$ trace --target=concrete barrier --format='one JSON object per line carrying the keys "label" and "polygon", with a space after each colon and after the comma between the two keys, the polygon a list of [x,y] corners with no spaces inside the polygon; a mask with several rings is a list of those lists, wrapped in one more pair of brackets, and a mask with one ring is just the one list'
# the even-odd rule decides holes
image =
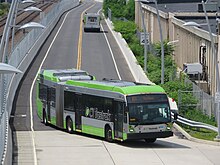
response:
{"label": "concrete barrier", "polygon": [[108,26],[121,50],[132,74],[135,79],[136,82],[138,82],[150,84],[154,84],[148,78],[144,72],[141,66],[139,65],[137,60],[133,53],[130,49],[127,43],[122,36],[121,33],[116,32],[112,29],[114,29],[113,24],[109,19],[107,19],[105,20]]}

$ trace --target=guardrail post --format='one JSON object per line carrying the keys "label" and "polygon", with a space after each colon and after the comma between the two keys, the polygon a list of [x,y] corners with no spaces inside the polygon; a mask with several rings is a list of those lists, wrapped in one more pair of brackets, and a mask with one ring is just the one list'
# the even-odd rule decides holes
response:
{"label": "guardrail post", "polygon": [[181,110],[181,90],[178,90],[178,104],[177,102],[179,113]]}

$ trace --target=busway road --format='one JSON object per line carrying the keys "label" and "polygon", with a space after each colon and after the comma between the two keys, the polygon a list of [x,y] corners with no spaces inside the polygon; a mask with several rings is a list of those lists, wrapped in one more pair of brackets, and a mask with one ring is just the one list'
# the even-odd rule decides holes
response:
{"label": "busway road", "polygon": [[[129,80],[133,81],[133,78],[114,39],[104,21],[102,21],[103,30],[99,33],[84,33],[80,27],[82,12],[98,12],[103,4],[88,0],[83,2],[83,4],[63,15],[56,27],[40,51],[38,57],[33,61],[32,65],[26,73],[15,98],[13,112],[10,119],[10,124],[13,131],[13,138],[14,144],[13,151],[14,155],[13,164],[24,164],[55,165],[66,164],[89,165],[131,165],[135,164],[140,165],[144,164],[165,165],[179,164],[200,165],[204,165],[219,164],[220,160],[220,148],[217,146],[195,143],[176,136],[170,138],[157,140],[154,144],[147,144],[142,141],[133,141],[121,143],[109,143],[100,138],[79,134],[69,134],[64,131],[52,126],[47,126],[43,125],[36,114],[35,93],[36,95],[35,86],[31,86],[35,80],[35,76],[40,67],[46,69],[81,68],[96,76],[98,79],[109,78]],[[81,54],[77,53],[80,49]],[[79,42],[81,36],[82,42]],[[109,49],[110,44],[111,50]]]}

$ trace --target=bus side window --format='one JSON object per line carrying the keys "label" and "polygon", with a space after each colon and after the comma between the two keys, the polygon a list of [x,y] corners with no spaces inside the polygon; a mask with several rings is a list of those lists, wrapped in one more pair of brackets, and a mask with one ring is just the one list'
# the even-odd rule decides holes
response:
{"label": "bus side window", "polygon": [[112,116],[113,112],[112,113],[113,105],[113,100],[108,98],[104,98],[103,102],[104,100],[104,109],[103,107],[104,113],[110,114],[109,115],[107,119],[104,119],[108,121],[113,121],[113,114]]}
{"label": "bus side window", "polygon": [[39,84],[39,98],[42,100],[47,101],[47,86],[40,83]]}
{"label": "bus side window", "polygon": [[74,93],[73,92],[65,91],[64,92],[64,108],[65,110],[74,111],[74,99],[73,101],[74,97]]}
{"label": "bus side window", "polygon": [[128,108],[126,106],[124,109],[124,123],[128,123]]}
{"label": "bus side window", "polygon": [[50,89],[50,100],[53,107],[55,107],[56,101],[56,89],[52,87]]}

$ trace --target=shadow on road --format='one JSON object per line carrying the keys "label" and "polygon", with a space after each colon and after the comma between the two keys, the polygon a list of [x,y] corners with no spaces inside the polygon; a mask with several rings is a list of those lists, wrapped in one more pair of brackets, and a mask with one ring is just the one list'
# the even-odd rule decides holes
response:
{"label": "shadow on road", "polygon": [[[172,142],[166,141],[162,139],[159,139],[155,141],[157,142],[151,143],[147,143],[143,140],[130,140],[122,142],[118,141],[112,142],[114,143],[121,146],[132,148],[151,148],[168,149],[181,149],[189,149],[190,147],[178,144],[174,142]],[[104,138],[91,135],[90,135],[83,133],[77,132],[75,132],[72,134],[85,137],[95,139],[102,141],[105,141]],[[65,132],[68,134],[65,129],[62,129],[50,124],[49,123],[47,127],[55,128],[53,129],[55,130],[59,130]],[[108,143],[107,140],[106,143]]]}
{"label": "shadow on road", "polygon": [[89,31],[88,30],[85,32],[83,33],[108,33],[108,31],[101,31],[103,30],[97,31],[91,31],[93,30]]}
{"label": "shadow on road", "polygon": [[127,141],[119,143],[118,144],[126,147],[135,148],[159,148],[163,149],[163,148],[165,149],[170,148],[168,149],[173,148],[179,149],[180,148],[185,148],[189,149],[190,147],[174,143],[175,142],[170,142],[158,139],[159,140],[155,140],[157,141],[153,143],[147,143],[143,140],[137,140]]}

